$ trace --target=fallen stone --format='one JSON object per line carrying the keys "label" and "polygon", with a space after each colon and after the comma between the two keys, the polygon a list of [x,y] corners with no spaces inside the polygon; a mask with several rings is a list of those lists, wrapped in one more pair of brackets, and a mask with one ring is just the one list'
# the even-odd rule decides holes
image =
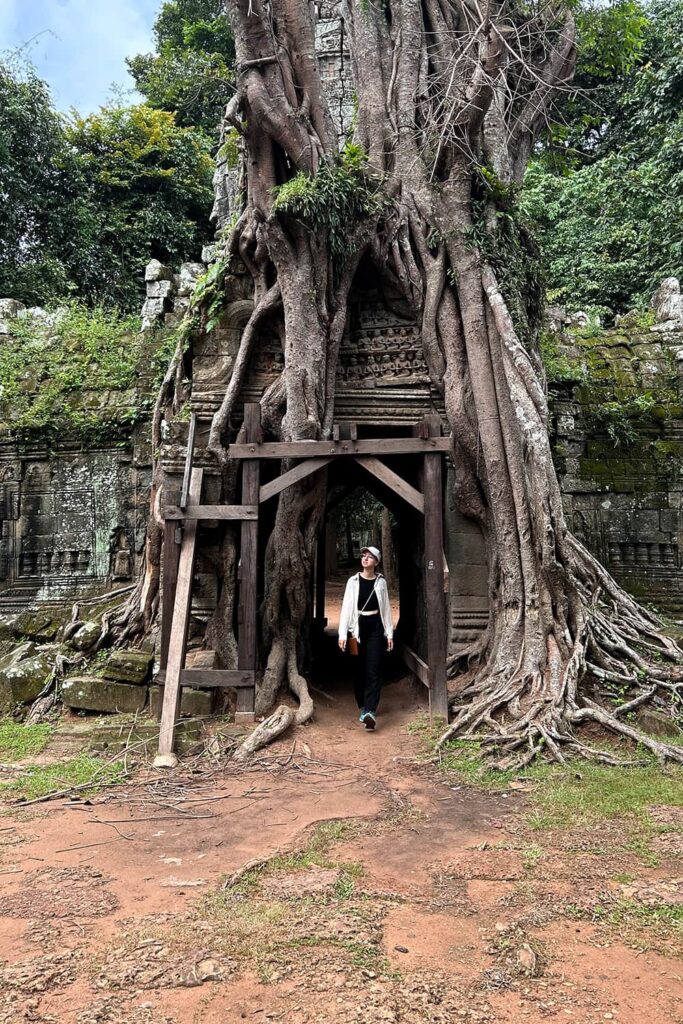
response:
{"label": "fallen stone", "polygon": [[9,711],[14,705],[32,702],[39,695],[48,680],[54,664],[54,654],[49,651],[40,651],[36,653],[36,645],[30,642],[21,645],[0,663],[0,710]]}
{"label": "fallen stone", "polygon": [[[184,717],[205,717],[212,714],[214,701],[214,690],[199,690],[183,688],[181,693],[180,710],[180,715]],[[160,718],[161,712],[161,687],[152,685],[149,689],[150,695],[150,712],[155,718]]]}
{"label": "fallen stone", "polygon": [[16,621],[19,615],[0,615],[0,642],[11,638],[17,636]]}
{"label": "fallen stone", "polygon": [[144,651],[120,650],[114,650],[102,667],[101,673],[104,679],[138,685],[142,685],[149,679],[153,662],[153,655]]}
{"label": "fallen stone", "polygon": [[133,713],[143,710],[147,700],[147,688],[139,685],[129,685],[125,683],[115,682],[95,676],[74,676],[66,679],[62,686],[62,700],[67,707],[77,710],[88,710],[114,713],[119,712]]}
{"label": "fallen stone", "polygon": [[101,627],[99,623],[91,621],[86,621],[73,636],[69,642],[74,649],[81,651],[89,650],[95,643],[98,639],[101,633]]}

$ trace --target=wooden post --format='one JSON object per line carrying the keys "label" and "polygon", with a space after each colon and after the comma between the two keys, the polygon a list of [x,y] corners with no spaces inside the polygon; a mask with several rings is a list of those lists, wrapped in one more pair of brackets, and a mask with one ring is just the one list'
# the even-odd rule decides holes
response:
{"label": "wooden post", "polygon": [[[174,753],[175,726],[178,715],[181,691],[181,675],[184,665],[191,602],[196,546],[196,537],[199,524],[197,520],[189,520],[185,522],[179,561],[176,591],[165,681],[158,754],[154,766],[163,767],[172,766],[177,760]],[[188,500],[197,505],[200,501],[203,469],[192,469]]]}
{"label": "wooden post", "polygon": [[[424,580],[426,605],[428,661],[432,683],[430,694],[432,711],[448,719],[448,700],[446,680],[446,623],[443,586],[443,527],[442,454],[436,453],[423,455],[424,531]],[[429,436],[438,436],[442,433],[439,416],[427,416],[425,420]]]}
{"label": "wooden post", "polygon": [[[241,525],[240,564],[240,584],[238,618],[238,669],[255,671],[257,667],[257,592],[258,570],[258,521],[243,521]],[[245,459],[242,468],[242,504],[259,504],[260,463],[258,459]],[[259,403],[245,403],[244,410],[245,443],[261,441],[261,412]],[[238,689],[235,722],[254,722],[255,689]]]}
{"label": "wooden post", "polygon": [[[177,582],[181,532],[179,523],[167,519],[164,524],[162,556],[162,588],[159,673],[165,673],[167,665]],[[173,492],[169,496],[169,503],[176,503],[179,499],[179,493]]]}

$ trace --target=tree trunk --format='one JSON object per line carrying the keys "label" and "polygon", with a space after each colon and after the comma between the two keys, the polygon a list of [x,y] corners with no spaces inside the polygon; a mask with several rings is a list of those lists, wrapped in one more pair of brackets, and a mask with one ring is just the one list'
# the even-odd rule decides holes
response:
{"label": "tree trunk", "polygon": [[[567,530],[550,450],[545,382],[536,348],[539,296],[534,286],[528,236],[517,215],[515,192],[554,95],[571,80],[575,61],[575,32],[570,3],[518,6],[492,0],[386,0],[381,4],[349,0],[343,5],[344,39],[350,50],[358,103],[354,146],[338,153],[336,132],[324,97],[315,49],[314,7],[305,0],[225,0],[237,44],[237,90],[226,115],[243,139],[246,201],[227,245],[228,254],[239,255],[254,277],[254,304],[223,404],[213,422],[210,447],[223,461],[230,419],[259,329],[265,323],[283,339],[283,377],[262,397],[263,419],[272,434],[287,441],[331,436],[336,365],[354,273],[363,254],[371,255],[381,276],[402,288],[420,323],[425,358],[434,385],[442,394],[452,434],[456,503],[483,531],[488,556],[490,621],[486,635],[453,666],[455,685],[454,720],[441,741],[455,735],[474,738],[498,752],[500,764],[526,764],[542,750],[561,762],[569,749],[608,760],[576,735],[580,725],[588,720],[642,743],[658,757],[683,761],[683,753],[626,727],[621,716],[646,692],[673,695],[682,683],[680,651]],[[301,667],[309,601],[308,582],[324,505],[326,483],[322,477],[282,492],[266,557],[266,597],[261,619],[269,656],[258,707],[268,708],[285,679],[299,700],[298,722],[310,716],[313,708]],[[583,692],[588,677],[629,688],[625,705],[609,712]],[[261,734],[271,738],[290,724],[293,715],[279,710]]]}

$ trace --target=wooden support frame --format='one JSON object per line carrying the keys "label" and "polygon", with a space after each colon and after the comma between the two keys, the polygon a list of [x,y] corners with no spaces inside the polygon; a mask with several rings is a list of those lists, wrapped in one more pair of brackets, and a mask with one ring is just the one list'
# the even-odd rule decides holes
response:
{"label": "wooden support frame", "polygon": [[[238,611],[238,671],[255,670],[257,663],[257,591],[258,569],[258,520],[242,520],[241,529],[239,598]],[[242,505],[259,505],[260,466],[258,460],[246,458],[242,467]],[[244,425],[247,448],[258,444],[262,438],[260,405],[256,403],[246,403],[244,409]],[[237,690],[236,721],[253,722],[255,707],[255,692],[253,688]]]}
{"label": "wooden support frame", "polygon": [[[197,520],[188,520],[184,528],[179,561],[172,624],[166,669],[160,730],[158,757],[160,765],[173,763],[175,759],[174,751],[175,727],[178,716],[181,691],[181,675],[184,665],[189,620],[196,549]],[[191,469],[188,499],[192,503],[197,504],[200,499],[203,475],[203,469]]]}
{"label": "wooden support frame", "polygon": [[[180,553],[181,531],[177,523],[172,521],[164,521],[163,550],[160,643],[160,653],[159,674],[165,673],[167,662],[177,581]],[[180,494],[170,496],[179,500]]]}
{"label": "wooden support frame", "polygon": [[[397,643],[397,650],[408,667],[429,690],[432,710],[448,717],[446,677],[446,631],[443,583],[442,453],[450,451],[451,440],[442,437],[439,416],[427,417],[415,426],[412,437],[358,440],[356,423],[336,424],[333,441],[263,442],[259,403],[244,404],[244,442],[229,446],[229,458],[243,460],[241,505],[200,504],[203,470],[192,467],[198,417],[191,415],[182,493],[169,495],[170,502],[164,509],[164,547],[160,671],[165,683],[159,746],[160,763],[172,763],[175,728],[182,686],[237,689],[237,721],[253,721],[257,660],[258,523],[259,505],[330,464],[335,457],[348,456],[423,516],[425,536],[424,580],[426,607],[428,662],[423,661],[406,643]],[[198,525],[205,520],[241,522],[238,616],[238,669],[184,669]],[[381,461],[381,456],[421,455],[420,491]],[[323,623],[324,607],[325,542],[324,531],[319,541],[316,563],[316,622]],[[300,459],[300,463],[266,484],[260,485],[260,459]]]}
{"label": "wooden support frame", "polygon": [[255,672],[251,670],[191,669],[184,669],[181,673],[180,679],[181,685],[196,688],[253,688],[255,684]]}
{"label": "wooden support frame", "polygon": [[370,456],[355,457],[355,461],[371,474],[394,491],[409,504],[419,512],[424,514],[425,503],[423,494],[378,459]]}
{"label": "wooden support frame", "polygon": [[273,480],[261,486],[259,490],[259,503],[263,503],[293,484],[316,472],[331,462],[333,457],[320,458],[314,457],[299,464]]}
{"label": "wooden support frame", "polygon": [[416,454],[447,452],[451,449],[450,439],[439,436],[427,437],[383,438],[372,440],[302,441],[288,442],[236,443],[228,446],[228,458],[233,459],[246,459],[250,460],[271,459],[351,456],[366,455],[375,456],[379,455]]}
{"label": "wooden support frame", "polygon": [[[428,661],[431,673],[430,704],[432,711],[448,719],[448,699],[446,673],[446,622],[443,587],[443,518],[442,457],[437,454],[425,454],[423,460],[424,528],[424,585],[425,589]],[[441,433],[441,422],[438,416],[425,417],[426,429],[431,436]]]}
{"label": "wooden support frame", "polygon": [[184,508],[174,505],[170,505],[164,508],[163,515],[166,521],[205,520],[258,520],[258,505],[223,505],[215,504],[213,505],[188,505]]}

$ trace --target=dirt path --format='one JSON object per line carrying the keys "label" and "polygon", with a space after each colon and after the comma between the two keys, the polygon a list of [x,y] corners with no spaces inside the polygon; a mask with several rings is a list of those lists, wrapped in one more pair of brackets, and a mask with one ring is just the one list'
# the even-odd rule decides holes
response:
{"label": "dirt path", "polygon": [[[536,857],[525,831],[524,794],[512,789],[494,794],[445,784],[432,768],[415,762],[419,741],[406,730],[424,706],[408,682],[396,680],[385,688],[378,732],[369,735],[358,725],[348,687],[334,680],[332,672],[317,681],[332,699],[319,697],[316,721],[293,739],[285,739],[249,771],[217,767],[214,779],[182,769],[139,785],[108,791],[87,803],[57,803],[7,812],[0,820],[0,1022],[25,1022],[229,1024],[239,1021],[348,1024],[371,1022],[539,1022],[551,1019],[585,1024],[683,1021],[681,965],[663,950],[639,952],[620,943],[612,932],[567,909],[580,891],[597,902],[619,885],[613,879],[618,866],[655,886],[675,880],[675,862],[646,871],[635,856],[617,863],[586,851]],[[225,889],[224,880],[255,859],[274,858]]]}

